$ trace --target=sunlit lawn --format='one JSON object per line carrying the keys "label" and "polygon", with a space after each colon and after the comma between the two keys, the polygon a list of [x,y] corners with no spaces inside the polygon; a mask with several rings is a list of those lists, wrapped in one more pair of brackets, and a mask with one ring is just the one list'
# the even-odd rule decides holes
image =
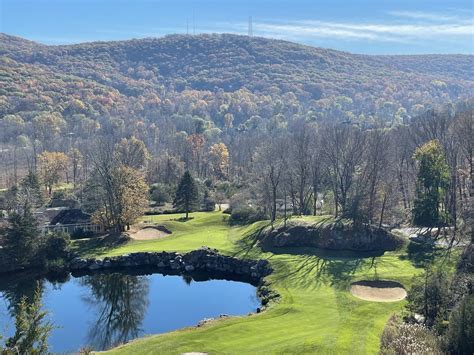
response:
{"label": "sunlit lawn", "polygon": [[[376,257],[363,257],[359,254],[343,253],[322,253],[307,249],[285,249],[273,253],[261,251],[255,244],[255,234],[268,223],[260,222],[248,227],[231,227],[225,220],[226,216],[218,212],[192,214],[193,219],[185,222],[178,221],[181,215],[144,216],[145,221],[163,224],[173,232],[171,236],[154,241],[135,241],[110,249],[82,248],[89,255],[117,255],[140,251],[188,251],[204,246],[216,248],[224,253],[238,257],[263,258],[270,261],[274,271],[268,278],[273,288],[280,293],[281,298],[263,313],[223,320],[198,328],[189,328],[170,333],[141,338],[111,351],[126,354],[202,352],[215,353],[270,353],[373,354],[378,352],[381,332],[391,314],[400,310],[405,302],[381,303],[362,301],[352,296],[348,291],[351,282],[362,279],[386,279],[399,281],[406,286],[410,284],[412,277],[423,269],[415,267],[405,251],[387,253]],[[325,217],[311,217],[316,221],[320,221]]]}

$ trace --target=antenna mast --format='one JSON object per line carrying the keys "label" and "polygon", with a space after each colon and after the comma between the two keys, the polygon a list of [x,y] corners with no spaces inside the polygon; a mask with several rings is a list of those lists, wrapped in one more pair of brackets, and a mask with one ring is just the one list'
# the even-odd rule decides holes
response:
{"label": "antenna mast", "polygon": [[248,29],[248,36],[251,37],[253,36],[253,31],[252,16],[249,16]]}

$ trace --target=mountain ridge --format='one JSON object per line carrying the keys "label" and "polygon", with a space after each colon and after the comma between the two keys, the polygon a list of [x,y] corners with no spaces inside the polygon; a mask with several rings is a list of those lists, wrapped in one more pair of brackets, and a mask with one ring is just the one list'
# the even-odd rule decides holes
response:
{"label": "mountain ridge", "polygon": [[[339,97],[348,97],[356,107],[362,102],[367,106],[352,110],[355,115],[365,112],[378,112],[385,102],[394,103],[394,109],[404,108],[409,114],[416,114],[416,105],[441,105],[468,98],[474,88],[474,73],[471,67],[474,55],[366,55],[308,46],[281,40],[229,34],[181,35],[169,35],[164,37],[113,41],[90,42],[70,45],[47,45],[0,33],[0,68],[3,80],[7,78],[5,89],[0,93],[6,101],[17,101],[19,95],[6,95],[12,91],[19,93],[19,86],[7,79],[13,75],[21,84],[40,76],[43,85],[50,86],[57,91],[57,85],[49,82],[47,71],[53,76],[68,76],[67,82],[85,82],[76,85],[97,86],[106,91],[104,100],[120,101],[157,94],[161,99],[170,92],[179,93],[194,91],[215,95],[220,91],[231,93],[241,90],[248,90],[252,95],[279,98],[291,94],[305,108],[325,103],[320,100],[332,100]],[[83,98],[73,93],[66,93],[79,99]],[[53,104],[59,95],[52,95]],[[5,113],[15,113],[11,108]]]}

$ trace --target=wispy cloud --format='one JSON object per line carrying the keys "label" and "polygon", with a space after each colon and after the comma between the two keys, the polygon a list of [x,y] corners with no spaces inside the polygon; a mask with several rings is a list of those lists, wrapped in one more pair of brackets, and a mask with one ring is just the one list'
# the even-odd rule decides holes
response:
{"label": "wispy cloud", "polygon": [[395,17],[407,19],[420,20],[424,20],[436,22],[463,20],[460,16],[456,14],[443,14],[426,12],[416,11],[389,11],[388,14]]}
{"label": "wispy cloud", "polygon": [[[452,10],[443,13],[436,13],[409,11],[392,11],[385,13],[384,17],[369,21],[348,20],[304,19],[289,21],[267,20],[255,20],[253,24],[254,35],[260,36],[283,39],[317,45],[327,43],[342,43],[340,47],[348,46],[355,42],[361,43],[394,44],[407,44],[416,50],[421,45],[432,44],[436,43],[462,50],[464,52],[472,53],[472,43],[474,32],[474,24],[471,12]],[[95,30],[91,37],[95,40],[118,39],[132,36],[136,38],[161,36],[170,33],[187,33],[184,25],[174,27],[169,25],[161,27],[137,26],[133,27],[105,28]],[[202,21],[197,27],[197,33],[227,33],[246,34],[248,22],[206,22]],[[63,43],[80,42],[76,39],[49,38],[45,42],[54,43]]]}
{"label": "wispy cloud", "polygon": [[358,22],[303,20],[283,23],[262,21],[254,24],[255,33],[265,36],[272,36],[280,38],[321,38],[343,40],[361,40],[405,43],[420,40],[465,40],[473,37],[474,29],[472,18],[451,15],[443,15],[430,13],[404,12],[399,11],[389,13],[398,17],[396,21],[386,20],[382,22]]}

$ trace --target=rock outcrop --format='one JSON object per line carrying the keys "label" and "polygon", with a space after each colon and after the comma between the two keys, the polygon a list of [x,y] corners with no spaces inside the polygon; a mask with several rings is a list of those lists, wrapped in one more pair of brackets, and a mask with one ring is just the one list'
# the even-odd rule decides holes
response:
{"label": "rock outcrop", "polygon": [[72,272],[89,272],[98,270],[147,267],[168,273],[206,273],[212,276],[217,274],[231,277],[244,279],[256,284],[260,283],[264,277],[270,274],[272,270],[268,261],[264,260],[255,260],[239,259],[219,254],[218,250],[204,247],[203,248],[183,254],[174,252],[139,252],[101,259],[90,258],[86,259],[78,258],[72,260],[69,267]]}
{"label": "rock outcrop", "polygon": [[322,249],[335,250],[370,251],[383,251],[396,250],[403,244],[403,240],[392,233],[388,231],[370,226],[363,226],[355,228],[350,225],[345,225],[341,223],[331,223],[324,225],[296,225],[274,229],[267,232],[262,233],[260,237],[260,243],[264,248],[279,247],[313,247]]}

